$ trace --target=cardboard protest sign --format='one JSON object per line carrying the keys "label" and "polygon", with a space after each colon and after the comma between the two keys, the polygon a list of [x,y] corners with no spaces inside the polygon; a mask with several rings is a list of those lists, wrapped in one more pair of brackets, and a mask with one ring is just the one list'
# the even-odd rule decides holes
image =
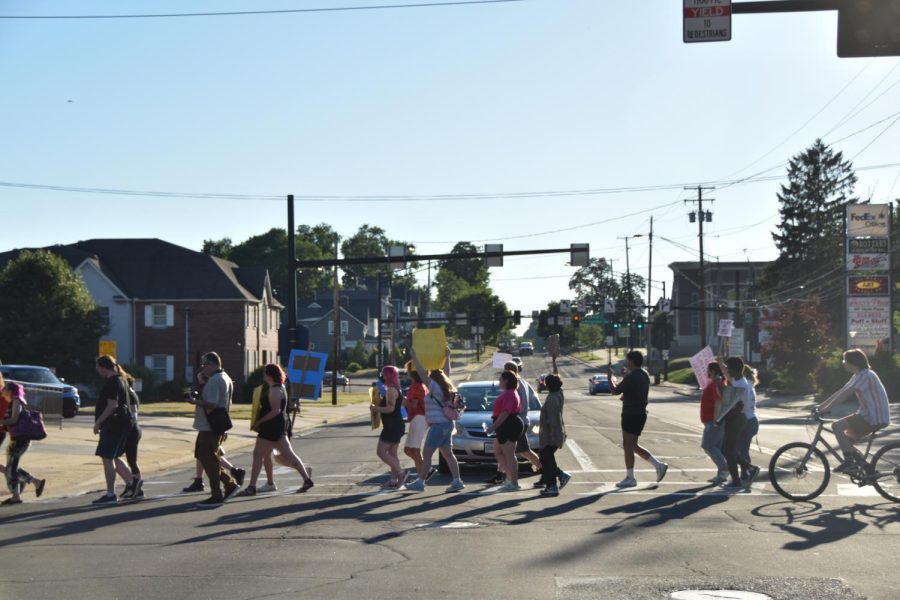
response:
{"label": "cardboard protest sign", "polygon": [[417,328],[413,329],[412,341],[412,345],[417,357],[420,362],[427,370],[442,369],[446,361],[447,342],[444,327],[427,329]]}
{"label": "cardboard protest sign", "polygon": [[492,359],[492,367],[502,370],[507,362],[510,362],[512,359],[512,355],[507,353],[495,352]]}
{"label": "cardboard protest sign", "polygon": [[[376,386],[372,385],[369,390],[370,400],[371,404],[377,406],[380,401],[380,395]],[[371,412],[371,429],[373,430],[381,427],[381,413],[377,412]]]}
{"label": "cardboard protest sign", "polygon": [[731,337],[733,325],[733,320],[727,319],[719,319],[718,337]]}
{"label": "cardboard protest sign", "polygon": [[560,352],[560,344],[559,333],[549,335],[546,342],[547,351],[550,356],[559,356]]}
{"label": "cardboard protest sign", "polygon": [[710,346],[707,346],[689,359],[690,364],[700,387],[704,389],[710,381],[707,374],[708,365],[716,360],[715,356]]}
{"label": "cardboard protest sign", "polygon": [[324,353],[315,352],[293,349],[290,354],[286,371],[290,381],[289,392],[291,397],[307,400],[316,400],[320,398],[325,366],[328,356]]}

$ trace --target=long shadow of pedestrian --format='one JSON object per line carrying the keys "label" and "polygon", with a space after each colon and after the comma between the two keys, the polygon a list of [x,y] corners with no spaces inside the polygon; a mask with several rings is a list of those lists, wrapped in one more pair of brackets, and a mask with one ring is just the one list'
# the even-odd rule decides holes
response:
{"label": "long shadow of pedestrian", "polygon": [[[819,510],[811,511],[805,508],[796,513],[790,503],[777,503],[777,505],[787,504],[785,511],[785,523],[774,522],[773,525],[781,530],[798,538],[784,544],[782,548],[786,550],[802,551],[843,540],[861,532],[871,525],[883,530],[889,524],[900,523],[900,510],[894,504],[869,506],[859,504],[830,510],[821,510],[821,505],[817,505]],[[765,516],[763,512],[774,505],[766,505],[753,510],[754,516]],[[878,506],[885,506],[884,515],[875,515]]]}
{"label": "long shadow of pedestrian", "polygon": [[608,515],[626,513],[632,515],[622,519],[615,524],[598,531],[598,534],[617,531],[633,520],[640,520],[639,527],[650,527],[663,524],[672,519],[684,519],[700,511],[727,501],[732,495],[727,493],[709,494],[701,493],[717,487],[713,484],[706,484],[697,487],[680,490],[676,493],[672,493],[654,497],[650,499],[601,510],[599,514]]}

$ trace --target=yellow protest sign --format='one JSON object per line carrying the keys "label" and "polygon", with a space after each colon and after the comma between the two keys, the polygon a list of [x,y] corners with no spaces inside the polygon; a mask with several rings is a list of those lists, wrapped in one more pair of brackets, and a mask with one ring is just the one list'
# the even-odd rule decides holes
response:
{"label": "yellow protest sign", "polygon": [[116,342],[111,340],[100,340],[99,343],[99,351],[98,356],[108,355],[115,359],[116,357]]}
{"label": "yellow protest sign", "polygon": [[[370,400],[372,405],[378,405],[380,401],[380,395],[377,387],[373,384],[369,390]],[[373,430],[381,427],[381,413],[375,412],[371,412],[371,429]]]}
{"label": "yellow protest sign", "polygon": [[250,422],[251,430],[254,426],[260,409],[262,395],[267,386],[265,385],[259,385],[253,389]]}
{"label": "yellow protest sign", "polygon": [[419,361],[427,370],[440,369],[444,367],[446,360],[446,356],[447,342],[444,327],[425,329],[417,328],[413,330],[412,341],[413,348]]}

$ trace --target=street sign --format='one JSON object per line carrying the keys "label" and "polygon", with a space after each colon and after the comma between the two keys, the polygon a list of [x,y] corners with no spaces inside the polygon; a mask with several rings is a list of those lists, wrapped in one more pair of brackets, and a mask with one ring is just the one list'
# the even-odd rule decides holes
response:
{"label": "street sign", "polygon": [[731,0],[683,0],[683,43],[726,41],[731,40],[731,17],[732,11]]}
{"label": "street sign", "polygon": [[568,300],[560,300],[559,306],[559,310],[560,314],[568,314],[570,311],[570,301]]}
{"label": "street sign", "polygon": [[614,298],[604,298],[604,313],[616,313],[616,304]]}
{"label": "street sign", "polygon": [[606,336],[605,339],[605,344],[608,348],[609,347],[614,345],[614,340],[613,336]]}
{"label": "street sign", "polygon": [[585,316],[582,320],[583,323],[590,324],[596,324],[601,325],[609,323],[605,316],[596,314],[592,315]]}
{"label": "street sign", "polygon": [[116,346],[116,342],[112,340],[99,340],[99,352],[98,356],[108,355],[115,359],[117,347]]}
{"label": "street sign", "polygon": [[485,256],[485,267],[503,267],[503,244],[485,244],[485,253],[500,253],[500,256]]}

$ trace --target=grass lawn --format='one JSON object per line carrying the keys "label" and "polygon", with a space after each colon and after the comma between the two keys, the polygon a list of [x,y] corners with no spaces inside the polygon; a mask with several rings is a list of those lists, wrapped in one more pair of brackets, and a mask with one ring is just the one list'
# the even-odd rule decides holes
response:
{"label": "grass lawn", "polygon": [[[194,417],[195,406],[186,402],[159,402],[142,404],[140,408],[141,415],[164,416],[175,416]],[[355,391],[347,393],[338,392],[337,405],[342,406],[361,403],[369,403],[368,391]],[[250,420],[251,404],[233,403],[230,413],[231,419]],[[330,389],[327,389],[319,401],[301,401],[302,406],[318,405],[323,406],[332,406]]]}

